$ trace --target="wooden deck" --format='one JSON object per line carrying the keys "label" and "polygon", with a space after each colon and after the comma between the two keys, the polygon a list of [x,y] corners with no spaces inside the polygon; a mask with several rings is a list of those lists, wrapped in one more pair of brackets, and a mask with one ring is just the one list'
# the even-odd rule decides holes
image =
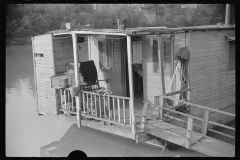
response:
{"label": "wooden deck", "polygon": [[[178,126],[174,122],[173,124],[165,122],[164,121],[155,119],[156,115],[153,114],[156,109],[155,105],[149,105],[147,112],[147,119],[146,130],[144,133],[142,127],[143,103],[135,102],[135,114],[136,134],[138,135],[143,134],[143,143],[152,145],[153,146],[162,147],[164,145],[155,138],[159,138],[180,146],[186,147],[187,133],[186,127]],[[128,103],[126,103],[125,108],[125,112],[123,112],[123,108],[119,108],[120,112],[120,124],[111,123],[111,125],[107,120],[105,123],[100,119],[89,118],[89,117],[82,115],[81,125],[96,129],[105,132],[134,140],[137,138],[132,134],[132,129],[130,124],[129,107]],[[204,136],[200,135],[195,132],[192,132],[190,144],[190,149],[194,150],[201,153],[211,156],[229,157],[233,157],[235,154],[235,146],[231,144],[209,137]],[[76,115],[70,114],[58,114],[57,118],[75,123],[77,123],[77,119]],[[119,112],[115,112],[115,120],[111,119],[112,122],[119,122],[118,115]],[[124,119],[123,113],[125,113],[125,124],[123,123]],[[148,137],[146,140],[144,136]],[[118,110],[117,106],[115,109]]]}
{"label": "wooden deck", "polygon": [[[204,154],[215,157],[234,157],[235,153],[235,146],[231,144],[218,140],[210,138],[195,134],[194,135],[194,131],[192,135],[192,140],[191,149]],[[186,136],[187,132],[186,130],[174,125],[161,121],[157,120],[159,121],[149,121],[149,124],[146,125],[147,129],[146,133],[163,139],[181,146],[185,147],[186,145]]]}

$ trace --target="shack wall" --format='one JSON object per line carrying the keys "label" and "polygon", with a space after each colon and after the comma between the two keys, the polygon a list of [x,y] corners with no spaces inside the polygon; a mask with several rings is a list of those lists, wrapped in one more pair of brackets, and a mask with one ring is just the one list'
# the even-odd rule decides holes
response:
{"label": "shack wall", "polygon": [[160,74],[158,73],[154,73],[153,70],[154,65],[152,59],[152,44],[150,44],[150,36],[142,36],[142,52],[143,54],[142,59],[143,77],[143,93],[144,101],[145,101],[153,103],[154,101],[154,96],[156,96],[158,94],[162,93],[161,89],[160,80]]}
{"label": "shack wall", "polygon": [[[190,44],[189,48],[191,53],[190,64],[190,82],[193,89],[191,93],[191,101],[194,103],[221,110],[233,113],[235,113],[235,73],[229,73],[227,67],[227,56],[228,56],[226,44],[226,36],[235,36],[235,30],[223,30],[221,31],[194,32],[190,33]],[[209,119],[213,121],[220,121],[224,123],[232,120],[233,118],[222,114],[218,114],[215,112],[210,112]],[[203,110],[195,108],[192,108],[192,114],[200,116],[203,114]]]}
{"label": "shack wall", "polygon": [[[154,96],[157,96],[158,94],[162,94],[162,91],[160,83],[160,73],[158,72],[154,72],[154,63],[157,63],[153,61],[153,50],[152,52],[153,44],[151,43],[151,39],[155,38],[156,40],[157,36],[142,36],[142,42],[143,72],[143,91],[144,101],[154,103]],[[174,47],[174,54],[176,53],[178,49],[185,46],[185,35],[177,35],[175,36]],[[172,78],[172,75],[169,74],[171,73],[164,71],[165,85],[165,91],[167,92],[169,86]],[[175,83],[175,89],[170,88],[169,92],[179,90],[180,88],[180,75],[178,71],[176,72]],[[170,40],[170,39],[169,35],[163,35],[162,38],[164,40]],[[176,63],[176,60],[173,62]],[[178,98],[178,95],[175,97]],[[174,70],[175,72],[175,67]]]}
{"label": "shack wall", "polygon": [[[100,70],[99,61],[99,56],[98,43],[98,39],[94,38],[95,37],[90,37],[90,59],[93,60],[94,60],[97,70],[98,74],[98,78],[99,80],[104,79],[110,79],[109,83],[110,83],[114,95],[118,95],[123,96],[123,87],[121,77],[121,57],[120,44],[120,40],[114,40],[114,62],[115,70],[114,72],[110,71],[105,71],[101,69]],[[100,86],[102,86],[104,82],[100,82]]]}
{"label": "shack wall", "polygon": [[[66,71],[67,67],[69,63],[73,63],[74,62],[73,53],[73,48],[72,37],[67,37],[69,38],[54,38],[53,41],[54,55],[56,74],[67,72]],[[80,62],[89,60],[88,55],[88,41],[81,43],[78,44],[81,48],[78,49],[79,60]]]}
{"label": "shack wall", "polygon": [[[45,35],[37,36],[33,38],[33,52],[35,68],[35,78],[36,88],[38,103],[38,112],[40,113],[44,113],[42,112],[53,114],[57,114],[56,105],[56,99],[55,95],[56,93],[54,88],[51,88],[51,81],[50,77],[54,75],[55,75],[55,70],[53,58],[52,40],[52,36],[51,34],[47,34]],[[41,54],[41,58],[40,56],[35,56]]]}
{"label": "shack wall", "polygon": [[73,63],[74,62],[73,57],[73,49],[72,38],[70,37],[66,38],[57,38],[53,40],[54,55],[55,65],[56,74],[58,74],[66,72],[67,67],[69,63]]}

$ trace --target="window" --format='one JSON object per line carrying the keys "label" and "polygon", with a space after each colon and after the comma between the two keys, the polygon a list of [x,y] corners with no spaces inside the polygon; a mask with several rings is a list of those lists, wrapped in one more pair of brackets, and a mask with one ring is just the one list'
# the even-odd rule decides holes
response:
{"label": "window", "polygon": [[228,71],[235,70],[235,37],[227,37],[227,46],[228,62]]}
{"label": "window", "polygon": [[[169,72],[170,74],[171,64],[170,66],[171,62],[171,50],[170,41],[166,40],[167,41],[163,41],[162,44],[164,56],[164,70],[165,72]],[[155,72],[159,72],[159,65],[158,48],[158,42],[157,40],[153,40],[152,47],[152,52],[153,56],[152,54],[153,70]]]}
{"label": "window", "polygon": [[100,69],[105,70],[110,70],[114,71],[114,41],[112,40],[108,40],[106,41],[98,41],[99,58]]}

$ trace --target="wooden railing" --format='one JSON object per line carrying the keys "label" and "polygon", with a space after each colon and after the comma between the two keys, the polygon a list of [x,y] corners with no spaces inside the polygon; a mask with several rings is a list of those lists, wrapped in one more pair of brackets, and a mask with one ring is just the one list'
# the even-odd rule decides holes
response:
{"label": "wooden railing", "polygon": [[81,91],[82,103],[81,102],[82,108],[82,114],[80,115],[98,120],[102,120],[102,121],[121,125],[130,126],[132,125],[131,120],[131,114],[129,104],[129,102],[130,98],[128,97],[119,96],[115,95],[105,95],[93,92],[83,91]]}
{"label": "wooden railing", "polygon": [[[193,133],[201,136],[210,138],[215,139],[215,138],[206,135],[208,130],[222,135],[230,138],[235,139],[235,137],[219,131],[216,131],[207,127],[210,124],[218,126],[235,131],[235,128],[209,120],[209,113],[210,111],[219,113],[220,114],[224,114],[230,116],[235,117],[235,114],[212,108],[207,107],[189,102],[172,98],[173,97],[167,97],[169,96],[183,92],[189,91],[192,89],[187,89],[183,91],[178,91],[166,94],[167,95],[159,95],[160,99],[160,105],[153,104],[147,103],[149,102],[144,102],[143,116],[142,120],[143,122],[142,127],[145,131],[146,123],[146,114],[147,106],[149,105],[153,105],[157,107],[159,107],[159,118],[163,120],[164,116],[168,116],[164,113],[166,111],[182,115],[183,116],[187,117],[187,121],[181,120],[179,121],[184,121],[187,125],[187,129],[183,128],[183,129],[187,131],[187,133],[185,137],[186,141],[186,148],[190,149],[191,148],[192,140],[192,135]],[[175,110],[170,108],[166,107],[166,99],[169,99],[174,101],[183,103],[189,106],[190,107],[194,106],[203,109],[203,117],[199,117],[181,112]],[[198,120],[202,122],[202,126],[196,125],[201,128],[201,133],[193,131],[193,127],[194,125],[193,120]]]}
{"label": "wooden railing", "polygon": [[70,91],[69,88],[58,88],[60,91],[60,106],[59,110],[60,110],[66,113],[67,112],[69,113],[76,114],[76,110],[75,97],[72,97],[71,93],[70,95]]}

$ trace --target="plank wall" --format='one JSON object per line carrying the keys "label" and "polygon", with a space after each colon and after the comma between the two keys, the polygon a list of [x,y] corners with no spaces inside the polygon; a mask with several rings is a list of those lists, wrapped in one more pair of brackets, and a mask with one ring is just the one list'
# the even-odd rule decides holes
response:
{"label": "plank wall", "polygon": [[[92,37],[90,39],[91,52],[90,55],[90,59],[93,60],[94,60],[97,70],[98,74],[98,78],[99,80],[104,79],[110,79],[109,83],[110,83],[114,95],[118,95],[122,96],[122,89],[121,70],[121,57],[120,44],[120,40],[114,40],[114,58],[115,72],[104,71],[100,69],[99,64],[99,56],[98,45],[98,41],[96,38]],[[102,81],[101,83],[100,81],[100,86],[103,85]]]}
{"label": "plank wall", "polygon": [[[162,91],[160,83],[160,74],[155,72],[154,71],[154,63],[152,59],[152,44],[150,43],[150,39],[154,37],[155,37],[156,40],[156,36],[144,36],[143,35],[142,40],[143,68],[143,91],[144,101],[154,103],[154,96],[159,95],[157,94],[162,94]],[[165,71],[165,91],[167,92],[169,86],[171,81],[171,78],[170,73],[166,73]],[[179,73],[177,70],[176,77],[177,81],[175,90],[180,88]],[[178,41],[177,39],[178,47],[182,47],[183,46],[181,36]],[[167,38],[169,36],[163,36],[163,40]],[[171,92],[171,89],[168,91]],[[175,49],[174,52],[176,52]]]}
{"label": "plank wall", "polygon": [[55,64],[56,74],[65,73],[68,66],[69,63],[73,63],[74,62],[73,57],[73,50],[72,37],[68,37],[70,38],[63,38],[53,39],[54,56]]}
{"label": "plank wall", "polygon": [[143,73],[143,93],[144,101],[150,102],[153,103],[154,101],[154,96],[155,96],[160,93],[161,93],[160,78],[160,74],[156,73],[153,72],[152,52],[152,51],[150,43],[150,37],[144,36],[142,38],[142,49],[143,57],[142,55]]}
{"label": "plank wall", "polygon": [[[222,31],[194,32],[190,33],[190,50],[191,54],[190,63],[190,73],[191,71],[190,79],[191,87],[194,89],[191,93],[191,101],[194,103],[217,109],[223,110],[228,112],[235,113],[235,73],[230,74],[227,71],[227,55],[226,40],[225,36],[235,36],[235,30],[224,30]],[[209,115],[210,120],[217,121],[221,121],[225,123],[233,119],[231,118],[214,112]],[[192,110],[194,115],[202,115],[203,111],[201,109],[193,108]]]}
{"label": "plank wall", "polygon": [[[34,42],[33,47],[34,53],[36,80],[37,91],[38,105],[38,112],[45,112],[53,114],[57,114],[56,106],[55,89],[51,88],[51,84],[50,77],[54,75],[55,75],[53,58],[52,51],[52,45],[51,34],[45,34],[47,35],[43,35],[34,37]],[[43,54],[43,57],[36,57],[35,58],[35,54]]]}

